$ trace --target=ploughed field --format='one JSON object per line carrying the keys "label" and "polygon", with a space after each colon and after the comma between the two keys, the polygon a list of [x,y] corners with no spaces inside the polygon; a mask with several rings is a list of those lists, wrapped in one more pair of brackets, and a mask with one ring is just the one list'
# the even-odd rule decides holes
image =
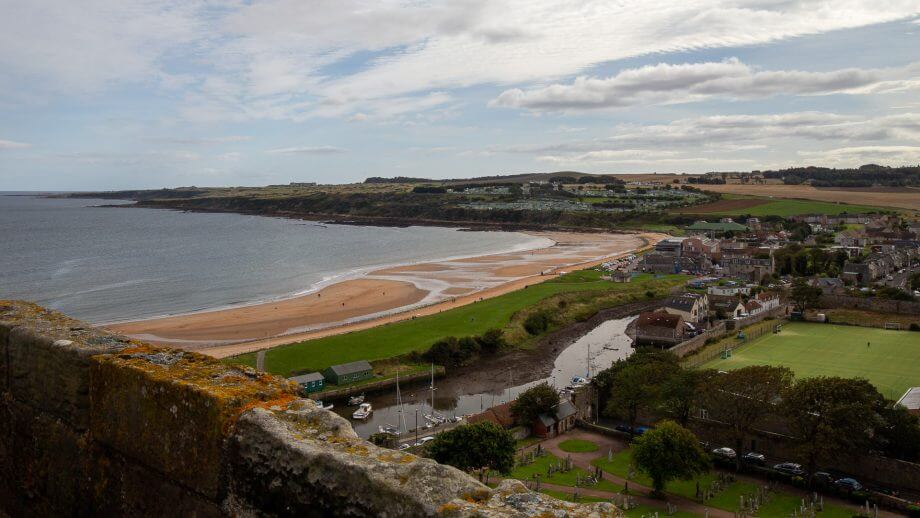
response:
{"label": "ploughed field", "polygon": [[886,397],[897,400],[909,387],[920,386],[920,332],[814,323],[794,322],[784,324],[781,332],[776,334],[766,334],[735,350],[729,359],[716,358],[701,367],[722,370],[736,369],[752,365],[781,365],[791,368],[798,378],[818,376],[860,377],[872,382]]}

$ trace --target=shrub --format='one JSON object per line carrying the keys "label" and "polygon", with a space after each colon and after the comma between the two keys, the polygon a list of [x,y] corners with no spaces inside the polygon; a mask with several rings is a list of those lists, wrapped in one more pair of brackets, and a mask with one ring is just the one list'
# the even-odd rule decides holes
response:
{"label": "shrub", "polygon": [[915,323],[911,323],[909,327],[909,330],[912,331],[920,331],[920,324]]}
{"label": "shrub", "polygon": [[524,323],[524,328],[530,335],[537,335],[547,330],[551,321],[549,316],[545,311],[541,311],[528,316]]}
{"label": "shrub", "polygon": [[492,354],[496,353],[507,346],[502,330],[497,328],[488,330],[482,335],[478,339],[481,350],[487,353]]}
{"label": "shrub", "polygon": [[649,290],[645,292],[645,296],[650,299],[655,298],[655,294],[653,291]]}

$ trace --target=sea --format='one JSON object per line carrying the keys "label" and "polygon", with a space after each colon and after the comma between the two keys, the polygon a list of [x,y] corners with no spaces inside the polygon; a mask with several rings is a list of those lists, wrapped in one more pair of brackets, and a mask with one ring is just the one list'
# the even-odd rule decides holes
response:
{"label": "sea", "polygon": [[470,231],[433,227],[384,227],[339,225],[282,218],[220,213],[201,213],[130,207],[105,207],[101,205],[132,204],[128,201],[61,198],[50,198],[32,193],[0,193],[0,299],[20,299],[32,301],[94,324],[133,320],[237,306],[298,296],[381,267],[538,248],[550,243],[544,238],[513,232]]}

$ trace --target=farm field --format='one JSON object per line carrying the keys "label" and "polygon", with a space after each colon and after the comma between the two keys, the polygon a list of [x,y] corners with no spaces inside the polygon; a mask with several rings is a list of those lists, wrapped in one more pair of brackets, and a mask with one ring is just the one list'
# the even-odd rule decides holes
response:
{"label": "farm field", "polygon": [[[538,303],[545,298],[564,293],[583,292],[634,293],[642,297],[647,290],[677,285],[685,280],[686,276],[672,275],[655,278],[650,274],[641,275],[629,283],[615,283],[601,279],[601,273],[596,270],[582,270],[573,272],[523,289],[440,313],[359,331],[278,347],[265,352],[265,370],[272,373],[287,376],[294,372],[319,371],[331,365],[364,359],[370,361],[402,355],[415,351],[424,351],[439,339],[449,336],[460,337],[478,335],[490,329],[505,327],[515,313]],[[251,353],[226,359],[228,363],[242,363],[255,366],[255,353]]]}
{"label": "farm field", "polygon": [[908,187],[895,192],[890,189],[828,188],[817,188],[807,185],[753,185],[739,184],[709,185],[702,184],[694,186],[703,190],[715,192],[742,195],[768,197],[785,198],[801,200],[813,200],[832,203],[864,204],[879,207],[911,209],[916,211],[920,209],[920,189]]}
{"label": "farm field", "polygon": [[729,359],[718,358],[702,365],[702,367],[723,370],[735,369],[752,365],[781,365],[790,367],[798,378],[817,376],[864,377],[875,385],[884,396],[896,400],[910,387],[920,385],[920,333],[828,324],[795,322],[786,324],[779,334],[766,334],[735,351]]}
{"label": "farm field", "polygon": [[694,214],[718,216],[728,216],[749,215],[759,217],[774,215],[786,217],[794,215],[819,213],[829,215],[864,213],[888,210],[883,207],[878,207],[863,205],[855,205],[830,202],[784,199],[759,198],[725,194],[724,199],[711,203],[690,207],[682,208],[673,212],[685,214]]}

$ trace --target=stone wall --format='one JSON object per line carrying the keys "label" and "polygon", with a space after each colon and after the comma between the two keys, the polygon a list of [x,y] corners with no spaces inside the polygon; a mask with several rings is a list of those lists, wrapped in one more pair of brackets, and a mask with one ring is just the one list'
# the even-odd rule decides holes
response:
{"label": "stone wall", "polygon": [[28,303],[0,301],[0,516],[92,515],[173,516],[426,516],[439,515],[524,516],[545,513],[574,516],[616,516],[618,512],[611,504],[570,504],[527,491],[520,483],[508,480],[493,491],[461,471],[410,454],[379,448],[357,437],[347,420],[295,396],[295,387],[287,381],[241,366],[229,366],[198,354],[153,346],[108,334],[57,313]]}
{"label": "stone wall", "polygon": [[884,313],[911,314],[920,314],[920,302],[902,301],[886,299],[882,299],[874,297],[852,297],[844,295],[822,295],[818,302],[818,307],[823,308],[839,308],[856,309]]}
{"label": "stone wall", "polygon": [[719,339],[726,333],[726,326],[724,322],[720,322],[703,333],[669,348],[668,350],[680,358],[703,347],[708,339],[712,338]]}

